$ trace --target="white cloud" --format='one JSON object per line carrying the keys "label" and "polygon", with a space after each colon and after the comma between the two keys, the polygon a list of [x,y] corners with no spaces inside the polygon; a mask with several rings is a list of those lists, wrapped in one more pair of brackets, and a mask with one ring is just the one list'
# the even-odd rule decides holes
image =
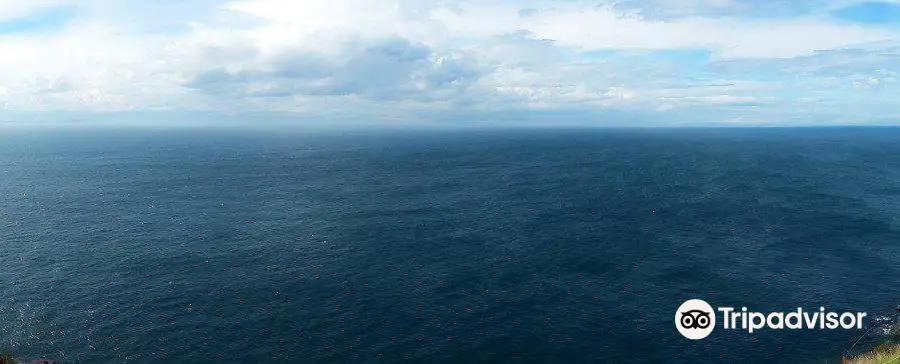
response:
{"label": "white cloud", "polygon": [[[200,0],[175,4],[118,0],[44,0],[28,2],[0,0],[0,20],[36,15],[44,8],[65,5],[76,7],[77,17],[55,32],[0,34],[0,102],[6,109],[41,111],[68,110],[285,110],[306,112],[326,104],[391,109],[440,107],[495,108],[649,108],[662,110],[690,107],[761,104],[776,104],[781,97],[770,93],[797,85],[778,80],[752,81],[746,69],[763,70],[765,64],[795,67],[816,75],[830,72],[825,65],[848,60],[840,57],[823,58],[817,51],[869,46],[868,58],[900,41],[897,30],[856,26],[812,16],[765,18],[739,16],[753,9],[750,2],[735,0],[682,0],[666,3],[668,17],[647,17],[636,1],[568,1],[530,0],[521,2],[457,0],[250,0],[228,1]],[[714,67],[664,62],[653,57],[654,50],[701,49],[710,50]],[[857,87],[885,86],[898,70],[885,65],[882,75],[857,70],[836,76]],[[612,52],[646,50],[650,55],[632,63],[582,55],[588,52]],[[790,98],[829,99],[811,90],[808,94]],[[825,79],[811,76],[805,80],[814,85]],[[731,85],[710,87],[712,81]]]}
{"label": "white cloud", "polygon": [[25,1],[19,0],[0,0],[0,22],[27,17],[46,9],[67,4],[70,0],[29,0]]}

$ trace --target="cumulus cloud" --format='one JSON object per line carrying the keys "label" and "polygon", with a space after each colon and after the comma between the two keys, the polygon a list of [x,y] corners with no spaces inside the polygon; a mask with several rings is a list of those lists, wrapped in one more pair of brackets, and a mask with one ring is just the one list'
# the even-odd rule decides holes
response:
{"label": "cumulus cloud", "polygon": [[378,100],[414,99],[424,101],[448,99],[463,92],[480,77],[480,71],[474,61],[458,54],[439,55],[429,47],[421,44],[414,44],[402,38],[390,38],[372,42],[345,42],[341,50],[332,55],[302,50],[272,54],[260,63],[244,65],[233,72],[221,67],[201,72],[192,78],[185,86],[203,91],[213,96],[233,94],[244,97],[279,97],[328,95],[335,96],[360,96]]}
{"label": "cumulus cloud", "polygon": [[[0,26],[11,19],[39,18],[42,11],[62,6],[73,8],[74,18],[49,30],[20,29],[0,36],[0,103],[6,110],[49,111],[200,110],[221,112],[283,110],[301,113],[329,105],[395,117],[405,112],[412,116],[430,108],[466,113],[499,110],[606,110],[612,112],[687,109],[712,115],[740,113],[741,120],[779,110],[791,112],[799,100],[815,100],[818,106],[843,104],[862,89],[889,91],[899,71],[894,54],[900,45],[900,35],[895,28],[840,21],[827,17],[837,7],[853,5],[853,0],[825,2],[815,0],[759,2],[744,0],[640,0],[574,1],[527,0],[522,2],[458,0],[216,0],[141,2],[118,0],[38,0],[26,2],[0,0]],[[866,104],[880,110],[891,107],[876,100]]]}

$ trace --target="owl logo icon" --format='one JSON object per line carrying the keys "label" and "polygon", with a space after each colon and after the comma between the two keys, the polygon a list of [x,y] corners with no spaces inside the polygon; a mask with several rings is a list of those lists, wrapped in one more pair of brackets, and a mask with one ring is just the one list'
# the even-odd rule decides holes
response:
{"label": "owl logo icon", "polygon": [[680,306],[676,312],[675,319],[675,326],[682,335],[691,340],[698,340],[707,337],[713,330],[715,326],[715,312],[711,306],[705,301],[697,299],[693,299],[685,302]]}
{"label": "owl logo icon", "polygon": [[706,329],[710,324],[710,320],[709,316],[711,312],[707,312],[700,310],[692,310],[681,313],[681,326],[690,329]]}

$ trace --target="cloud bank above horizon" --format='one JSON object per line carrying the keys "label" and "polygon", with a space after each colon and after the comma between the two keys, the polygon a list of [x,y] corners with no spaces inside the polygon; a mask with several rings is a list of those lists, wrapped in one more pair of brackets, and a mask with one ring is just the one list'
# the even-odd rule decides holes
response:
{"label": "cloud bank above horizon", "polygon": [[750,0],[326,0],[163,0],[153,1],[99,0],[0,0],[0,120],[35,115],[170,114],[198,113],[211,115],[274,114],[334,120],[479,122],[537,120],[545,123],[670,125],[690,123],[808,125],[900,123],[900,0],[878,1],[777,0],[762,2]]}

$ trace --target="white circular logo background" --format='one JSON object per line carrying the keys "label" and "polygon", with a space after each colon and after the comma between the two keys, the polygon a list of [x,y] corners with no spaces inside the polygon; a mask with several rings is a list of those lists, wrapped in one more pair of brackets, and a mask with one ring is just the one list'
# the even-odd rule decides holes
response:
{"label": "white circular logo background", "polygon": [[707,337],[713,330],[715,326],[715,312],[711,306],[705,301],[697,299],[692,299],[683,303],[676,312],[675,317],[675,326],[682,335],[691,340],[698,340]]}

